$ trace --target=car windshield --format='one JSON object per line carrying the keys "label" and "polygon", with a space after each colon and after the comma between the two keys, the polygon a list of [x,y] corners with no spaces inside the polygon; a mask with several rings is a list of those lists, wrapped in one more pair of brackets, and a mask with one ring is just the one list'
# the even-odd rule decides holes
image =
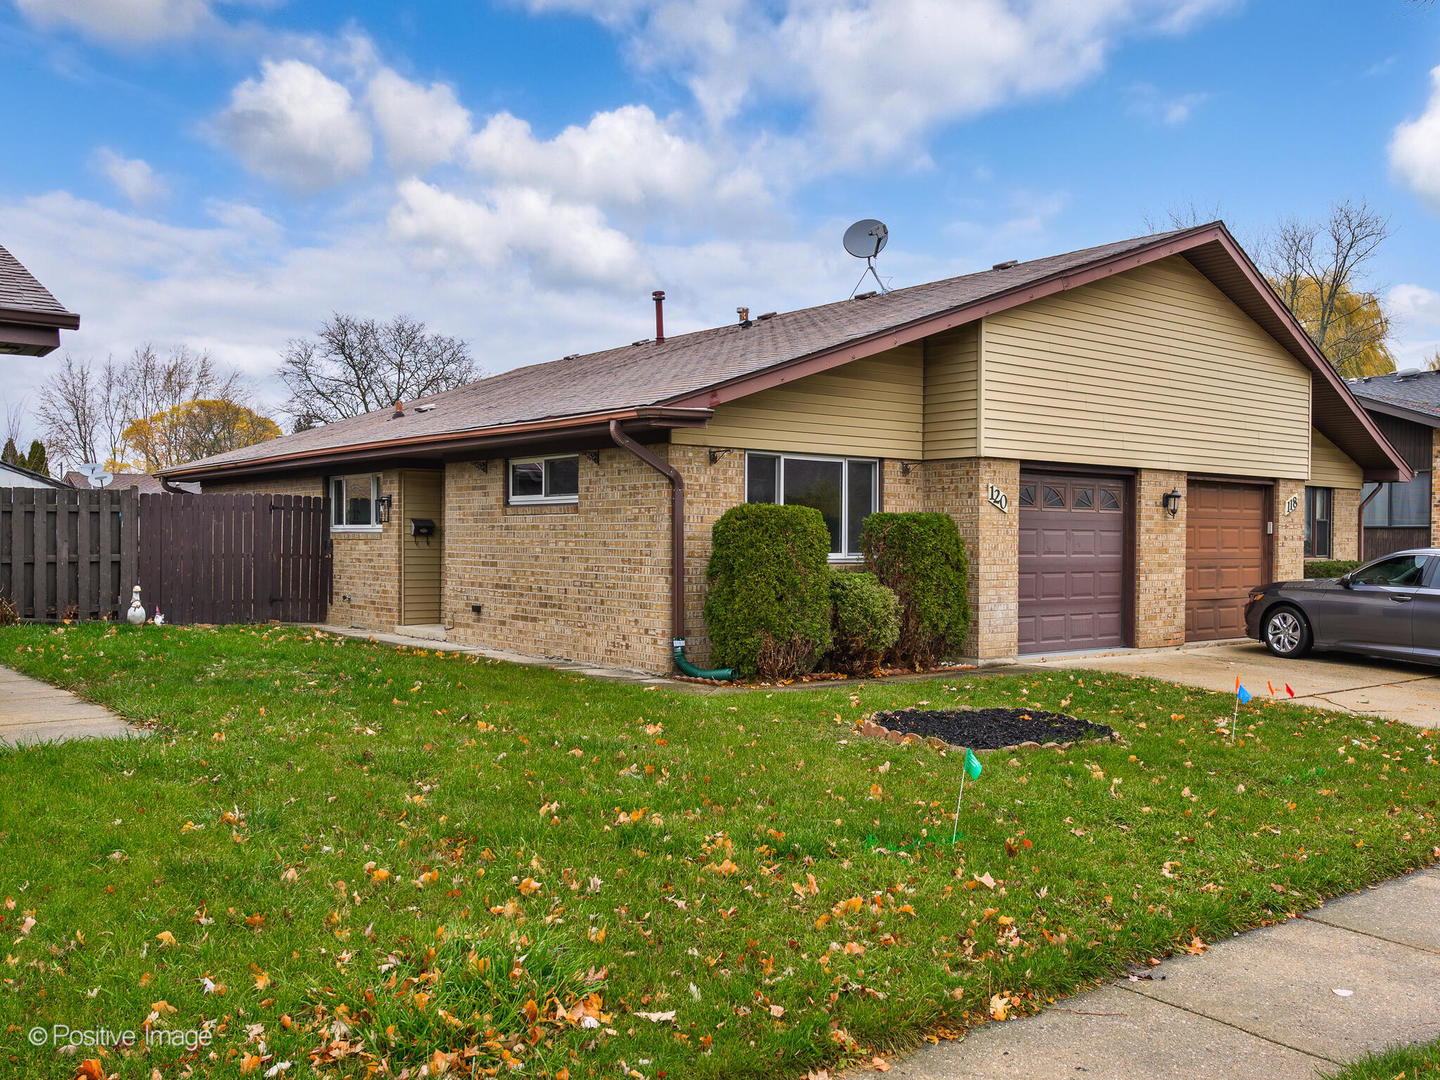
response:
{"label": "car windshield", "polygon": [[1400,587],[1416,587],[1421,583],[1428,560],[1426,556],[1409,555],[1386,559],[1355,572],[1351,579],[1353,584]]}

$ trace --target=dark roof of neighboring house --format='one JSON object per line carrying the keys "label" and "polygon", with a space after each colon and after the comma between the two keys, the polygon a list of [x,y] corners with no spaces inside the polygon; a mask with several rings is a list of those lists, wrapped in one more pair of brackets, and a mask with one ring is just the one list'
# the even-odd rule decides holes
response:
{"label": "dark roof of neighboring house", "polygon": [[458,452],[583,431],[602,431],[610,418],[656,428],[702,424],[715,405],[849,362],[1074,287],[1172,255],[1182,254],[1314,372],[1316,421],[1337,444],[1381,480],[1408,469],[1262,279],[1221,222],[997,267],[986,271],[756,319],[747,326],[734,324],[516,369],[405,405],[404,418],[392,419],[388,408],[162,471],[170,475],[192,477],[269,472],[406,454]]}
{"label": "dark roof of neighboring house", "polygon": [[1368,410],[1412,420],[1433,428],[1440,427],[1440,371],[1426,371],[1370,376],[1349,380],[1349,388]]}
{"label": "dark roof of neighboring house", "polygon": [[[0,470],[12,471],[43,482],[56,488],[66,488],[72,486],[66,481],[57,479],[9,462],[0,462]],[[1,479],[0,487],[8,486]]]}
{"label": "dark roof of neighboring house", "polygon": [[[112,482],[104,486],[106,490],[122,490],[133,489],[139,494],[150,494],[163,493],[165,490],[158,478],[149,474],[114,472]],[[76,471],[66,472],[65,480],[68,485],[83,490],[88,490],[92,487],[85,474]],[[192,493],[198,493],[200,485],[177,483],[173,486]]]}
{"label": "dark roof of neighboring house", "polygon": [[25,315],[27,320],[49,326],[71,329],[79,328],[79,316],[67,310],[43,284],[4,247],[0,245],[0,310],[9,318]]}

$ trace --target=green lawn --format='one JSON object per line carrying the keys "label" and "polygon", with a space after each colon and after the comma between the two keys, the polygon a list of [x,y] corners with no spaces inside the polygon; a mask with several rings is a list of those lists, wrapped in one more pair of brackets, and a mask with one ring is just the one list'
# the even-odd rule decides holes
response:
{"label": "green lawn", "polygon": [[[410,652],[296,630],[28,626],[0,630],[0,660],[159,726],[146,741],[84,743],[0,753],[0,876],[5,956],[0,1075],[72,1077],[81,1058],[26,1044],[32,1026],[186,1033],[210,1024],[208,1045],[104,1055],[105,1072],[140,1078],[195,1074],[305,1076],[314,1061],[327,1076],[447,1069],[465,1075],[783,1078],[958,1033],[1004,1001],[1015,1016],[1138,962],[1303,910],[1325,898],[1434,861],[1440,778],[1433,733],[1257,701],[1242,711],[1236,746],[1216,732],[1234,699],[1148,681],[1082,672],[705,695],[608,683],[461,656]],[[950,844],[961,757],[858,737],[854,723],[868,711],[918,702],[1034,705],[1113,725],[1125,742],[983,756],[985,773],[966,789],[959,845]]]}
{"label": "green lawn", "polygon": [[1408,1047],[1397,1047],[1364,1057],[1335,1072],[1325,1074],[1328,1080],[1425,1080],[1429,1078],[1440,1078],[1440,1041]]}

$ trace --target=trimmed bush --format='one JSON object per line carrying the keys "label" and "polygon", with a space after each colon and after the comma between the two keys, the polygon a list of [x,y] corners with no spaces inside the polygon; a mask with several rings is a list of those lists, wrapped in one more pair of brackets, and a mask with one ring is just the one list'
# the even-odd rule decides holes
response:
{"label": "trimmed bush", "polygon": [[733,669],[740,678],[785,679],[810,671],[829,648],[831,639],[831,607],[828,557],[830,545],[829,531],[819,510],[807,507],[744,503],[727,511],[713,526],[713,548],[707,571],[709,586],[703,609],[712,644],[712,663]]}
{"label": "trimmed bush", "polygon": [[1361,565],[1359,561],[1339,560],[1314,560],[1304,562],[1304,578],[1311,579],[1338,578]]}
{"label": "trimmed bush", "polygon": [[968,566],[964,546],[953,518],[943,513],[875,513],[866,518],[862,527],[861,544],[867,565],[881,582],[895,592],[901,605],[900,635],[889,656],[899,665],[917,668],[933,666],[939,659],[956,654],[961,647],[970,617],[967,592]]}
{"label": "trimmed bush", "polygon": [[871,573],[832,569],[830,577],[833,646],[830,659],[834,670],[856,675],[867,674],[875,670],[886,653],[895,645],[900,633],[900,604],[896,593],[885,586]]}

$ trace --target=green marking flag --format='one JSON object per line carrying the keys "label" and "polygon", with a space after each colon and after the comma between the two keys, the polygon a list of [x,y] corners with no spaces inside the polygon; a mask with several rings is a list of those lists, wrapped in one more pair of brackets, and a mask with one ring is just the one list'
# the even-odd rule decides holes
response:
{"label": "green marking flag", "polygon": [[954,830],[952,834],[952,844],[958,836],[958,818],[960,810],[966,776],[972,779],[978,779],[982,771],[982,765],[971,749],[966,748],[959,794],[957,800]]}
{"label": "green marking flag", "polygon": [[971,779],[978,779],[982,771],[982,766],[980,760],[974,755],[973,751],[967,748],[965,757],[964,766],[966,772]]}

